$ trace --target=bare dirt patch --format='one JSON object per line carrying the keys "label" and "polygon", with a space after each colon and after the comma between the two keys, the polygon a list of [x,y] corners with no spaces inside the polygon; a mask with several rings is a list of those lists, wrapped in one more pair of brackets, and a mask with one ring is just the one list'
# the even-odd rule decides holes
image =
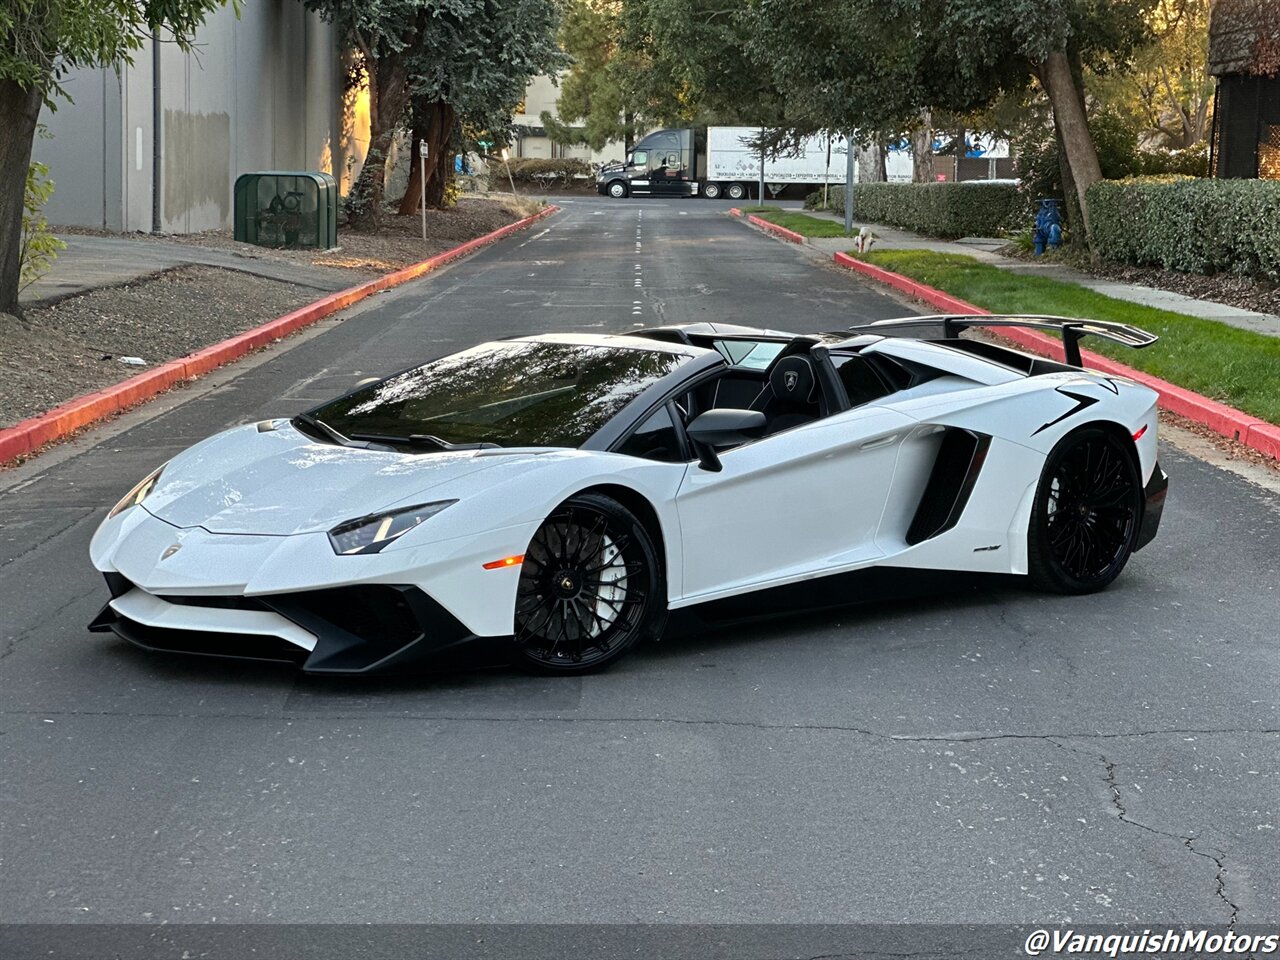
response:
{"label": "bare dirt patch", "polygon": [[[239,271],[189,264],[157,273],[120,286],[104,287],[44,306],[27,307],[22,319],[0,313],[0,429],[76,397],[91,392],[254,327],[318,298],[318,290]],[[466,197],[451,210],[427,212],[427,240],[422,239],[420,215],[401,217],[389,210],[377,235],[340,230],[338,251],[274,250],[236,242],[230,230],[161,237],[164,242],[228,250],[246,258],[306,264],[350,271],[352,284],[419,262],[534,213],[542,204],[527,199]],[[141,357],[147,366],[124,365],[121,356]],[[132,235],[140,245],[152,241],[148,235]],[[95,234],[99,231],[73,229],[66,232]]]}
{"label": "bare dirt patch", "polygon": [[[203,266],[184,266],[125,285],[96,290],[43,307],[27,308],[23,319],[0,313],[0,428],[45,411],[76,396],[102,388],[256,326],[315,299],[316,290],[238,272]],[[147,366],[125,365],[118,360],[121,356],[141,357]]]}
{"label": "bare dirt patch", "polygon": [[277,260],[350,270],[360,279],[375,276],[416,263],[507,225],[533,212],[521,210],[512,198],[496,199],[467,197],[460,200],[454,208],[440,211],[429,210],[427,214],[427,239],[423,241],[421,214],[398,216],[392,208],[384,215],[381,229],[377,234],[363,233],[340,227],[337,250],[328,251],[270,249],[234,241],[232,231],[211,231],[186,235],[166,235],[163,240],[232,251],[248,258]]}
{"label": "bare dirt patch", "polygon": [[1107,279],[1171,291],[1193,298],[1225,304],[1243,309],[1280,316],[1280,286],[1269,282],[1227,274],[1209,275],[1191,274],[1153,268],[1100,266],[1090,269],[1094,275]]}

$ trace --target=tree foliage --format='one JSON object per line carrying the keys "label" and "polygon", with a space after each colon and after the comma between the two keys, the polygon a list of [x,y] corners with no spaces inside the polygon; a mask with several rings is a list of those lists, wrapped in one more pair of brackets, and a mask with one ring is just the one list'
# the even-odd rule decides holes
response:
{"label": "tree foliage", "polygon": [[1141,137],[1147,146],[1186,149],[1207,139],[1215,84],[1207,71],[1210,0],[1157,0],[1146,17],[1150,32],[1149,42],[1135,50],[1129,70],[1112,70],[1089,79],[1090,95],[1117,111],[1132,117],[1141,127]]}
{"label": "tree foliage", "polygon": [[562,79],[556,117],[545,110],[540,118],[551,140],[565,145],[582,144],[601,151],[609,142],[621,142],[629,146],[649,122],[649,118],[641,113],[639,78],[645,74],[645,61],[623,45],[623,0],[573,0],[566,7],[559,35],[560,44],[573,65]]}
{"label": "tree foliage", "polygon": [[529,78],[559,65],[559,54],[554,42],[559,15],[555,0],[304,0],[307,6],[338,26],[354,52],[369,93],[370,143],[365,162],[347,198],[348,223],[358,228],[377,228],[382,211],[386,161],[396,132],[407,122],[414,129],[414,190],[417,182],[417,141],[429,141],[429,202],[442,205],[452,173],[452,141],[462,121],[482,126],[507,121]]}
{"label": "tree foliage", "polygon": [[26,89],[36,87],[60,94],[57,79],[76,67],[113,66],[126,62],[150,37],[153,30],[163,31],[165,38],[188,49],[198,27],[210,13],[226,4],[225,0],[25,0],[7,0],[0,8],[0,81],[11,81]]}
{"label": "tree foliage", "polygon": [[752,15],[750,0],[572,0],[561,41],[575,63],[564,80],[558,104],[559,120],[546,114],[542,119],[552,137],[561,143],[585,143],[598,150],[611,140],[629,141],[637,132],[659,125],[692,124],[774,124],[782,122],[782,103],[769,70],[760,67],[750,46]]}
{"label": "tree foliage", "polygon": [[[429,144],[427,202],[431,207],[443,207],[454,172],[455,145],[464,127],[488,131],[502,138],[531,78],[558,69],[565,61],[556,41],[560,13],[554,0],[451,0],[448,11],[432,17],[409,55],[411,102],[411,130],[415,145],[424,140]],[[417,208],[420,168],[416,163],[400,212],[407,213]]]}
{"label": "tree foliage", "polygon": [[47,165],[33,161],[28,168],[25,187],[24,212],[22,222],[20,254],[20,289],[29,285],[48,271],[58,252],[66,247],[66,243],[51,233],[43,213],[43,208],[53,194],[55,183],[49,178]]}

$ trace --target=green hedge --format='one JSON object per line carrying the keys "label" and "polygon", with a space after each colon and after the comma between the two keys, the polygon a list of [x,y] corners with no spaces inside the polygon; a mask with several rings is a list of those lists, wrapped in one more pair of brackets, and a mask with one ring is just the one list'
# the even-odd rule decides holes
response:
{"label": "green hedge", "polygon": [[[578,159],[514,158],[509,161],[512,180],[519,182],[546,184],[557,184],[569,186],[586,178],[592,178],[592,169],[586,161]],[[489,162],[489,174],[491,181],[501,181],[507,179],[507,167],[500,158],[491,158]]]}
{"label": "green hedge", "polygon": [[[859,222],[882,223],[941,238],[955,238],[969,236],[997,236],[1030,222],[1032,215],[1027,201],[1014,183],[971,181],[922,184],[908,183],[867,183],[854,185],[854,217]],[[843,210],[845,190],[841,187],[831,187],[829,194],[830,209]],[[820,192],[806,198],[805,207],[818,208],[823,197]]]}
{"label": "green hedge", "polygon": [[1280,280],[1280,182],[1257,180],[1147,180],[1106,181],[1090,187],[1089,199],[1092,240],[1095,253],[1106,261],[1205,274],[1224,272]]}

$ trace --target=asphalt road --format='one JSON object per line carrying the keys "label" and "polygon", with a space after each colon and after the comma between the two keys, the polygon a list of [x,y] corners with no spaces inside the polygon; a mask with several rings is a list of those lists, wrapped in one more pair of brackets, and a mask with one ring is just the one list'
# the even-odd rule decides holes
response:
{"label": "asphalt road", "polygon": [[1280,497],[1171,447],[1161,453],[1173,482],[1162,534],[1104,595],[1072,599],[1037,595],[1004,581],[715,630],[687,629],[596,677],[540,679],[501,669],[430,678],[315,680],[280,669],[151,656],[83,628],[106,598],[86,546],[106,507],[150,468],[197,439],[232,424],[295,412],[373,375],[489,337],[558,329],[618,331],[639,323],[718,320],[809,330],[909,312],[853,278],[720,215],[727,203],[576,200],[550,220],[434,276],[378,297],[334,323],[162,400],[0,479],[0,923],[318,922],[563,923],[1280,923],[1280,650]]}

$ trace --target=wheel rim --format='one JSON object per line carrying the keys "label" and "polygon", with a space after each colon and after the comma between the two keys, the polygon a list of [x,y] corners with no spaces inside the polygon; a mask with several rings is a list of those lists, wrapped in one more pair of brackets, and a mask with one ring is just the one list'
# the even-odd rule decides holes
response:
{"label": "wheel rim", "polygon": [[705,194],[709,199],[715,199],[719,197],[720,193],[720,189],[718,185],[710,184],[706,187]]}
{"label": "wheel rim", "polygon": [[610,186],[610,192],[613,197],[618,198],[622,197],[624,190],[623,185],[615,183]]}
{"label": "wheel rim", "polygon": [[1081,582],[1105,579],[1127,556],[1138,519],[1138,485],[1130,459],[1113,441],[1084,441],[1069,449],[1059,460],[1050,482],[1045,513],[1048,539],[1054,558],[1064,572]]}
{"label": "wheel rim", "polygon": [[729,188],[729,196],[733,199],[741,199],[745,194],[745,189],[738,185],[734,185]]}
{"label": "wheel rim", "polygon": [[575,506],[550,518],[535,535],[526,552],[518,588],[515,620],[517,641],[531,657],[546,664],[581,667],[603,660],[634,632],[643,619],[647,595],[644,557],[639,545],[610,515],[592,508]]}

